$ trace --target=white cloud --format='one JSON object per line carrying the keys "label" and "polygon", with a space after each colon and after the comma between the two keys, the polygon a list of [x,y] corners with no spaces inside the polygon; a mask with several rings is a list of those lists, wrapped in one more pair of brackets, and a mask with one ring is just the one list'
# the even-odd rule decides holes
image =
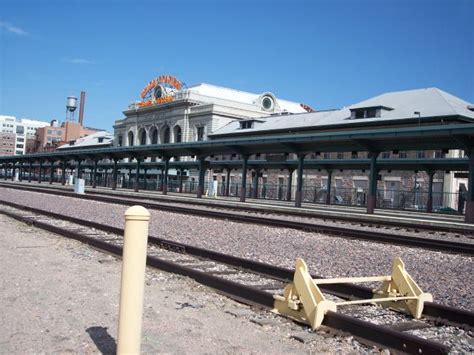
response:
{"label": "white cloud", "polygon": [[67,58],[63,60],[67,63],[74,64],[80,64],[78,65],[85,64],[93,64],[94,62],[90,60],[82,58]]}
{"label": "white cloud", "polygon": [[14,26],[7,22],[0,21],[0,29],[3,29],[9,32],[13,33],[17,35],[24,36],[28,36],[29,34],[29,33],[22,29],[18,27]]}

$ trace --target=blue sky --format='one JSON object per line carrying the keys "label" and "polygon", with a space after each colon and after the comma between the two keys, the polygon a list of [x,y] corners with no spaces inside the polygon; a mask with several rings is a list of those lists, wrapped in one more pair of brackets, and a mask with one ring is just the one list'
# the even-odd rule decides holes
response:
{"label": "blue sky", "polygon": [[342,107],[388,91],[435,86],[474,103],[474,28],[472,24],[474,1],[464,0],[258,1],[152,1],[88,0],[84,1],[36,0],[1,0],[0,5],[0,114],[44,120],[65,119],[66,96],[79,96],[81,90],[86,90],[85,125],[112,130],[113,121],[123,117],[122,112],[130,102],[137,100],[141,90],[149,80],[161,74],[173,74],[188,85],[204,82],[257,93],[271,91],[278,97],[306,103],[317,109]]}

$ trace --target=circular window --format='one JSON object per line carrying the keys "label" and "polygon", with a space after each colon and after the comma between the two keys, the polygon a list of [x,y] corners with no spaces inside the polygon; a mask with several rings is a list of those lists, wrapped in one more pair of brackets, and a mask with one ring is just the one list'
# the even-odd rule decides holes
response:
{"label": "circular window", "polygon": [[155,99],[158,99],[162,97],[163,95],[163,87],[162,89],[161,85],[156,85],[154,89],[153,95]]}
{"label": "circular window", "polygon": [[273,108],[274,104],[272,97],[266,96],[262,99],[262,107],[266,110],[271,110]]}

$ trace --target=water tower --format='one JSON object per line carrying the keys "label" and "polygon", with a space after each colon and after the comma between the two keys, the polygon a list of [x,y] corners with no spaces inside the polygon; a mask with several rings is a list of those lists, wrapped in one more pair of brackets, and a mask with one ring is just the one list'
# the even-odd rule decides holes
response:
{"label": "water tower", "polygon": [[77,108],[77,97],[72,96],[68,96],[70,97],[67,97],[67,102],[66,109],[67,107],[66,116],[66,121],[69,121],[74,122],[74,113]]}

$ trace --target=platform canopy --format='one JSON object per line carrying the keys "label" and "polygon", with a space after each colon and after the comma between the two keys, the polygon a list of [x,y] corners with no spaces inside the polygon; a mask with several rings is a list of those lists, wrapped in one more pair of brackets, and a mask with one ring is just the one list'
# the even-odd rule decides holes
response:
{"label": "platform canopy", "polygon": [[156,157],[193,156],[204,157],[212,155],[242,154],[244,155],[276,153],[350,152],[355,151],[368,151],[377,152],[399,150],[399,151],[418,150],[461,149],[470,152],[474,147],[474,123],[452,124],[396,128],[395,127],[374,129],[336,131],[315,133],[275,135],[263,137],[220,139],[198,142],[176,143],[95,149],[89,149],[60,152],[41,153],[22,156],[8,156],[0,157],[0,163],[11,163],[35,161],[101,159],[107,158],[112,159]]}

